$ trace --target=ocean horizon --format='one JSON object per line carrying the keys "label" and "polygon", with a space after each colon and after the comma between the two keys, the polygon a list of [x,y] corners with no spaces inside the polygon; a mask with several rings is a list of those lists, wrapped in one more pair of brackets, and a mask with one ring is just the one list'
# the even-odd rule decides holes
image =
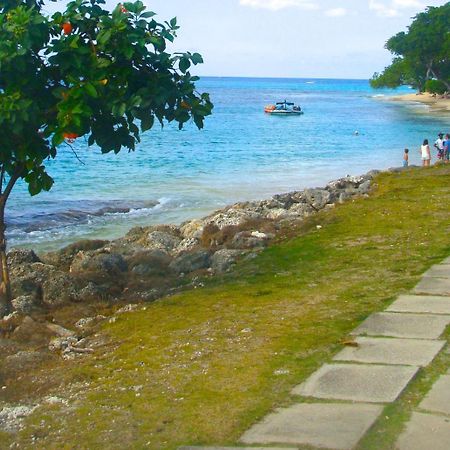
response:
{"label": "ocean horizon", "polygon": [[[418,148],[425,137],[433,141],[438,132],[449,130],[450,119],[429,114],[426,105],[382,101],[382,97],[412,92],[409,88],[373,90],[366,79],[217,77],[204,77],[197,83],[199,91],[208,91],[215,106],[212,116],[206,119],[204,129],[199,132],[191,122],[181,132],[171,123],[161,129],[158,125],[144,135],[135,152],[102,155],[97,147],[88,147],[86,139],[78,139],[73,146],[82,163],[77,158],[69,146],[61,145],[56,160],[48,162],[48,170],[56,183],[50,192],[30,197],[23,182],[18,184],[9,202],[7,214],[7,234],[9,245],[34,248],[40,251],[53,250],[80,239],[89,238],[113,239],[125,234],[131,227],[164,223],[178,224],[186,220],[203,216],[223,206],[240,201],[266,198],[278,193],[325,185],[329,181],[349,174],[356,175],[372,170],[402,165],[403,148],[410,148],[411,164],[420,164]],[[294,117],[273,117],[263,113],[264,105],[286,99],[301,105],[306,114]]]}

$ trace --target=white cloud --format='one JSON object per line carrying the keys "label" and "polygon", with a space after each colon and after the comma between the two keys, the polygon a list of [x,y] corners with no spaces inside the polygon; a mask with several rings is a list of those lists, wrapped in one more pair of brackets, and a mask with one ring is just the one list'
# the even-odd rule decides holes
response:
{"label": "white cloud", "polygon": [[418,0],[393,0],[393,6],[397,8],[422,8],[423,6],[422,2]]}
{"label": "white cloud", "polygon": [[337,8],[335,8],[329,9],[325,11],[325,15],[331,17],[342,17],[346,15],[347,14],[347,10],[345,8],[339,7]]}
{"label": "white cloud", "polygon": [[395,17],[400,15],[400,10],[414,9],[416,10],[425,7],[421,0],[391,0],[389,1],[369,0],[369,9],[373,11],[378,15],[384,17]]}
{"label": "white cloud", "polygon": [[308,0],[240,0],[240,4],[243,6],[248,6],[256,8],[265,9],[276,11],[287,8],[295,7],[308,10],[316,10],[320,8],[314,1]]}

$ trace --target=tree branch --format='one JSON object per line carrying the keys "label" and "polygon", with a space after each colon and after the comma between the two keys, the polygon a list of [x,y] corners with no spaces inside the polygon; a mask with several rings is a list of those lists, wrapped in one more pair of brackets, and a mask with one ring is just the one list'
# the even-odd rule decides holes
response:
{"label": "tree branch", "polygon": [[3,189],[4,178],[5,172],[5,167],[3,163],[1,166],[0,183],[0,195],[2,195]]}
{"label": "tree branch", "polygon": [[23,166],[19,165],[16,169],[12,176],[10,178],[6,186],[4,191],[1,196],[1,200],[3,204],[6,203],[7,200],[16,182],[19,178],[23,170]]}
{"label": "tree branch", "polygon": [[83,165],[86,165],[80,158],[73,147],[69,142],[65,141],[66,145],[70,148],[73,153],[78,161]]}

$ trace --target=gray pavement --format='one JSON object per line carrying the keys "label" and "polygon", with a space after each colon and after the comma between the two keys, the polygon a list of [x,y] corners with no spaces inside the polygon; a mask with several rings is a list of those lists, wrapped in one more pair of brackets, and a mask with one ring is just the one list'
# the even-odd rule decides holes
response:
{"label": "gray pavement", "polygon": [[439,295],[450,296],[450,278],[423,277],[422,279],[414,289],[414,293],[420,293],[432,295]]}
{"label": "gray pavement", "polygon": [[378,403],[391,402],[395,400],[417,372],[418,366],[403,366],[364,364],[325,364],[308,378],[305,382],[296,387],[292,392],[295,395],[325,399],[335,399],[364,402]]}
{"label": "gray pavement", "polygon": [[402,295],[385,310],[388,312],[400,312],[419,313],[442,314],[450,314],[450,297],[440,296],[412,295]]}
{"label": "gray pavement", "polygon": [[337,354],[333,359],[337,361],[349,361],[363,363],[375,363],[401,365],[426,366],[430,363],[443,347],[446,341],[440,340],[426,340],[410,339],[388,338],[377,338],[359,337],[354,340],[359,345],[356,347],[347,347]]}
{"label": "gray pavement", "polygon": [[281,409],[268,416],[260,423],[255,425],[241,437],[241,442],[249,444],[271,444],[275,443],[300,444],[337,449],[352,449],[368,429],[375,421],[383,409],[380,405],[358,404],[316,404],[300,403],[285,409]]}
{"label": "gray pavement", "polygon": [[[444,375],[439,378],[430,391],[421,403],[418,408],[434,412],[450,415],[450,375]],[[449,442],[449,449],[450,447],[450,440]],[[450,427],[450,421],[449,424]]]}
{"label": "gray pavement", "polygon": [[450,315],[437,315],[425,314],[380,312],[370,315],[352,334],[358,335],[379,336],[386,336],[402,338],[435,339],[439,338],[444,331],[446,327],[450,322]]}
{"label": "gray pavement", "polygon": [[399,450],[449,450],[450,446],[450,418],[428,414],[414,412],[410,420],[407,424],[406,429],[399,438],[396,448]]}

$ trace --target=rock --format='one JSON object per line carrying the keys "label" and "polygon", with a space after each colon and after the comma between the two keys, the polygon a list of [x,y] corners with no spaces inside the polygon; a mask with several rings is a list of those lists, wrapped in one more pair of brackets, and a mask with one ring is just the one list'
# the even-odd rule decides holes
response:
{"label": "rock", "polygon": [[12,334],[12,338],[20,342],[25,342],[37,345],[44,345],[56,334],[48,329],[45,324],[38,322],[34,321],[31,317],[27,316],[23,320],[21,324],[15,328]]}
{"label": "rock", "polygon": [[265,237],[261,237],[252,235],[252,232],[247,231],[243,231],[236,234],[233,238],[231,244],[233,248],[238,249],[247,249],[252,248],[263,247],[267,246],[269,240],[269,236],[263,233]]}
{"label": "rock", "polygon": [[205,224],[203,220],[199,219],[195,219],[190,221],[184,222],[180,227],[181,236],[185,239],[195,239],[199,240],[202,236],[203,230]]}
{"label": "rock", "polygon": [[203,250],[199,250],[191,253],[187,253],[180,256],[175,259],[170,263],[169,268],[175,272],[179,274],[184,273],[189,273],[197,270],[209,268],[210,256],[208,251]]}
{"label": "rock", "polygon": [[181,238],[167,232],[161,231],[153,231],[147,234],[145,241],[145,247],[151,249],[155,249],[163,251],[169,254],[178,246],[181,241]]}
{"label": "rock", "polygon": [[64,350],[71,346],[75,345],[79,342],[77,338],[73,336],[67,336],[65,337],[61,337],[53,338],[49,343],[48,347],[50,351],[59,351]]}
{"label": "rock", "polygon": [[108,296],[108,295],[104,288],[92,282],[88,282],[84,287],[79,290],[77,295],[78,301],[85,302],[102,300]]}
{"label": "rock", "polygon": [[289,217],[298,217],[300,218],[307,217],[313,213],[314,212],[314,208],[310,205],[306,203],[294,203],[289,209],[287,213]]}
{"label": "rock", "polygon": [[268,219],[277,220],[285,218],[289,215],[288,210],[280,208],[276,208],[278,209],[270,209],[266,214],[266,218]]}
{"label": "rock", "polygon": [[33,295],[23,295],[17,297],[12,300],[12,305],[15,311],[24,314],[28,314],[36,310],[40,306],[42,305],[42,302]]}
{"label": "rock", "polygon": [[214,271],[220,273],[227,271],[236,261],[243,252],[239,250],[227,249],[221,249],[214,253],[211,258],[211,266]]}
{"label": "rock", "polygon": [[16,266],[24,264],[30,264],[36,262],[40,262],[40,260],[33,250],[19,249],[13,249],[8,252],[8,262],[9,266]]}
{"label": "rock", "polygon": [[77,287],[74,280],[66,273],[59,270],[54,266],[37,262],[38,263],[26,264],[15,267],[11,270],[12,288],[13,296],[18,297],[22,295],[32,295],[37,305],[40,301],[51,306],[59,305],[71,301],[77,301]]}
{"label": "rock", "polygon": [[319,210],[325,207],[326,204],[330,202],[331,195],[329,191],[324,189],[306,189],[303,194],[308,203],[316,210]]}
{"label": "rock", "polygon": [[97,250],[103,247],[110,242],[106,240],[80,240],[60,250],[54,252],[50,252],[42,256],[42,260],[47,264],[53,265],[63,270],[69,270],[71,264],[75,256],[81,251],[92,251]]}
{"label": "rock", "polygon": [[127,264],[123,257],[119,254],[111,253],[98,253],[87,251],[89,252],[80,251],[75,257],[70,267],[70,273],[93,272],[103,272],[111,275],[115,275],[127,271]]}
{"label": "rock", "polygon": [[257,231],[253,231],[252,233],[251,231],[251,236],[260,239],[268,239],[268,235],[265,233],[264,233]]}
{"label": "rock", "polygon": [[233,226],[239,226],[252,219],[261,218],[261,214],[255,211],[249,210],[239,209],[237,209],[235,204],[233,207],[230,207],[225,210],[217,212],[207,218],[204,225],[213,225],[217,226],[219,230],[221,230],[226,227]]}
{"label": "rock", "polygon": [[3,334],[8,334],[14,331],[14,329],[18,327],[22,322],[22,318],[20,314],[16,311],[15,311],[10,314],[0,319],[0,332]]}
{"label": "rock", "polygon": [[15,276],[14,272],[15,271],[11,270],[11,287],[13,298],[21,297],[23,296],[32,298],[34,302],[39,303],[42,299],[42,288],[40,280],[36,280],[36,278],[33,273],[23,276]]}
{"label": "rock", "polygon": [[98,315],[94,317],[83,318],[79,320],[75,323],[75,327],[83,329],[86,328],[94,326],[107,318],[103,315]]}
{"label": "rock", "polygon": [[78,289],[74,281],[70,276],[70,275],[63,272],[58,272],[44,281],[42,285],[43,291],[43,302],[47,305],[52,306],[56,306],[80,300]]}
{"label": "rock", "polygon": [[339,200],[338,198],[339,203],[343,203],[351,198],[352,198],[352,194],[350,192],[346,191],[339,193]]}
{"label": "rock", "polygon": [[365,181],[359,185],[358,190],[357,188],[358,193],[363,194],[368,194],[370,190],[371,185],[371,181],[369,180],[367,180]]}
{"label": "rock", "polygon": [[36,408],[36,406],[27,406],[22,405],[18,406],[4,406],[0,411],[0,428],[7,432],[15,432],[21,429],[21,423],[23,419],[31,414]]}
{"label": "rock", "polygon": [[120,314],[133,311],[137,309],[138,309],[139,305],[137,304],[129,304],[121,308],[116,311],[116,314]]}
{"label": "rock", "polygon": [[190,237],[192,238],[186,238],[181,241],[177,247],[173,250],[173,254],[176,255],[186,252],[191,251],[199,247],[200,243],[199,239],[194,237]]}
{"label": "rock", "polygon": [[57,324],[51,323],[47,323],[46,325],[49,330],[55,334],[60,337],[71,337],[75,336],[76,332],[67,329]]}
{"label": "rock", "polygon": [[170,256],[165,252],[161,250],[148,250],[139,252],[127,259],[128,266],[132,273],[141,276],[163,275],[167,273],[168,267],[171,261]]}

